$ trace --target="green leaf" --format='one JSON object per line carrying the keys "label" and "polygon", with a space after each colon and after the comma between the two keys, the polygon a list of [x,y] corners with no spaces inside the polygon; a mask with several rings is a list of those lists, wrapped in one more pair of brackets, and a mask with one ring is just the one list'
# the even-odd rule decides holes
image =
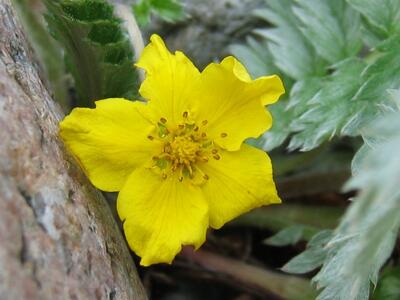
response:
{"label": "green leaf", "polygon": [[138,71],[133,67],[134,55],[129,38],[119,19],[114,16],[113,7],[104,0],[59,0],[55,1],[45,0],[48,11],[46,18],[51,33],[59,42],[65,51],[65,62],[74,79],[79,98],[78,106],[93,106],[93,101],[113,97],[121,97],[132,99],[136,98],[138,87]]}
{"label": "green leaf", "polygon": [[138,20],[139,25],[143,27],[149,24],[151,18],[151,14],[153,13],[168,22],[176,22],[182,20],[186,17],[182,4],[176,0],[140,0],[133,5],[133,9],[137,22]]}
{"label": "green leaf", "polygon": [[367,140],[379,140],[379,142],[365,154],[357,170],[359,170],[346,186],[347,190],[359,189],[359,193],[344,216],[333,237],[327,245],[328,253],[321,270],[313,279],[322,290],[318,299],[368,299],[370,291],[370,284],[377,285],[379,270],[391,254],[396,241],[400,225],[400,192],[398,188],[398,178],[400,178],[400,162],[396,149],[400,149],[400,111],[393,111],[383,115],[371,125],[363,130],[363,137]]}
{"label": "green leaf", "polygon": [[354,112],[359,112],[362,108],[362,104],[350,100],[356,93],[361,85],[360,78],[360,74],[366,65],[361,60],[354,58],[345,61],[335,66],[336,70],[332,75],[328,76],[323,79],[322,87],[307,103],[308,107],[304,108],[304,113],[290,125],[293,132],[299,132],[292,137],[289,145],[289,149],[294,149],[299,148],[303,151],[308,151],[318,146],[325,141],[331,138],[340,131],[354,116]]}
{"label": "green leaf", "polygon": [[175,0],[150,0],[151,5],[153,9],[157,12],[157,14],[165,20],[171,22],[175,22],[181,20],[185,17],[183,8],[180,2],[179,2]]}
{"label": "green leaf", "polygon": [[268,48],[272,55],[276,66],[284,73],[290,77],[298,80],[316,74],[324,74],[325,65],[317,55],[311,45],[303,35],[299,27],[301,24],[290,8],[294,5],[293,0],[267,0],[268,8],[256,10],[255,15],[274,25],[274,28],[255,29],[255,33],[269,41]]}
{"label": "green leaf", "polygon": [[[288,98],[271,107],[274,123],[272,129],[257,140],[256,144],[266,150],[270,150],[284,144],[290,137],[289,150],[299,149],[306,151],[316,148],[323,143],[336,137],[359,136],[363,127],[382,112],[380,107],[387,105],[388,97],[386,90],[400,88],[400,61],[397,56],[400,51],[400,35],[396,34],[398,25],[399,1],[349,0],[350,1],[310,0],[299,1],[295,0],[266,0],[266,8],[256,10],[255,15],[273,26],[254,30],[259,37],[256,48],[248,42],[246,46],[237,44],[233,49],[243,61],[256,75],[268,74],[276,67],[276,73],[283,76]],[[367,49],[362,50],[369,55],[360,59],[362,33],[364,39],[374,46],[374,50],[368,53]],[[363,15],[363,33],[360,32],[360,15]],[[260,46],[265,48],[264,52],[260,51]],[[381,34],[385,28],[386,35]]]}
{"label": "green leaf", "polygon": [[148,25],[150,23],[151,9],[151,5],[149,1],[147,0],[141,0],[133,5],[133,9],[135,16],[136,19],[139,25],[143,27],[144,26]]}
{"label": "green leaf", "polygon": [[385,269],[380,280],[372,298],[374,300],[396,300],[400,299],[400,267],[395,267],[393,268],[389,268]]}
{"label": "green leaf", "polygon": [[303,33],[314,47],[319,55],[328,62],[332,64],[336,63],[349,57],[356,56],[359,52],[362,46],[360,30],[360,17],[358,13],[350,7],[346,5],[344,0],[304,0],[296,2],[299,5],[293,8],[294,13],[302,22],[301,28]]}
{"label": "green leaf", "polygon": [[306,250],[297,256],[292,259],[286,264],[282,268],[283,271],[288,273],[301,274],[307,273],[319,267],[324,261],[326,257],[327,251],[325,248],[326,244],[332,236],[332,230],[324,230],[315,235],[310,241],[307,246]]}
{"label": "green leaf", "polygon": [[304,226],[300,225],[296,225],[285,228],[274,235],[264,240],[263,243],[272,246],[283,246],[294,245],[300,241],[301,240],[303,236]]}
{"label": "green leaf", "polygon": [[372,0],[346,0],[351,5],[357,10],[364,15],[367,20],[369,25],[374,27],[374,32],[382,38],[387,38],[396,33],[400,33],[400,1],[396,0],[378,0],[380,1]]}

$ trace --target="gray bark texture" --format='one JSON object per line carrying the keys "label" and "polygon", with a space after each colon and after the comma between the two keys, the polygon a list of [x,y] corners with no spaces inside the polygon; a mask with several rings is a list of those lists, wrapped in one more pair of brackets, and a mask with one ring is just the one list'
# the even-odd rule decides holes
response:
{"label": "gray bark texture", "polygon": [[12,300],[59,299],[146,299],[145,292],[139,279],[130,253],[102,195],[93,188],[74,160],[67,154],[58,136],[58,122],[63,118],[60,107],[52,101],[52,97],[40,76],[36,64],[10,0],[0,0],[0,299]]}

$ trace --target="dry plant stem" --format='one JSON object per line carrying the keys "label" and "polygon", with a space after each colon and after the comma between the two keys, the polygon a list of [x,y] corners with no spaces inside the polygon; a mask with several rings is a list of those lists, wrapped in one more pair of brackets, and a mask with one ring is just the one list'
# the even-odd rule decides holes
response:
{"label": "dry plant stem", "polygon": [[[125,22],[124,26],[128,32],[131,43],[134,50],[135,57],[135,61],[138,60],[144,48],[144,43],[142,35],[140,29],[132,12],[131,7],[125,4],[119,3],[115,3],[115,13]],[[144,72],[142,69],[138,69],[140,79],[141,83],[144,79]]]}
{"label": "dry plant stem", "polygon": [[189,261],[194,263],[209,271],[226,275],[233,281],[239,285],[243,285],[251,289],[256,289],[265,295],[272,293],[287,300],[310,299],[315,299],[316,293],[312,288],[309,281],[295,276],[281,274],[247,264],[243,262],[218,255],[207,251],[201,250],[195,251],[191,248],[185,247],[182,251],[181,255]]}
{"label": "dry plant stem", "polygon": [[0,0],[0,263],[0,299],[54,300],[63,299],[147,299],[137,274],[130,253],[104,199],[91,185],[73,159],[67,154],[58,137],[58,123],[62,116],[61,109],[51,98],[50,93],[40,78],[36,64],[10,0]]}

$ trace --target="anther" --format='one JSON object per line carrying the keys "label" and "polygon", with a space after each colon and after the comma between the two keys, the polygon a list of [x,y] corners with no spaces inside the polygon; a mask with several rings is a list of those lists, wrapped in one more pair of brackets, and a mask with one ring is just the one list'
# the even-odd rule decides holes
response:
{"label": "anther", "polygon": [[199,129],[199,127],[197,126],[196,127],[195,125],[194,130],[196,133]]}
{"label": "anther", "polygon": [[168,121],[163,117],[161,119],[160,117],[160,122],[164,124]]}
{"label": "anther", "polygon": [[221,133],[220,137],[221,136],[223,138],[227,137],[227,133]]}
{"label": "anther", "polygon": [[188,112],[186,111],[184,112],[183,113],[183,118],[187,118],[188,116]]}
{"label": "anther", "polygon": [[183,124],[179,124],[178,127],[180,129],[184,129],[185,126]]}
{"label": "anther", "polygon": [[154,137],[150,135],[146,137],[150,140],[154,140]]}
{"label": "anther", "polygon": [[218,154],[212,157],[215,159],[218,160],[221,158]]}
{"label": "anther", "polygon": [[206,133],[203,132],[201,135],[201,137],[205,138],[207,136]]}
{"label": "anther", "polygon": [[167,177],[167,175],[166,174],[162,174],[162,179],[164,179],[164,181]]}
{"label": "anther", "polygon": [[217,154],[218,152],[218,150],[217,149],[213,149],[212,152],[213,154]]}
{"label": "anther", "polygon": [[158,156],[153,156],[152,159],[156,161],[160,159],[159,158]]}
{"label": "anther", "polygon": [[208,123],[208,121],[207,120],[203,120],[202,123],[202,125],[207,125]]}
{"label": "anther", "polygon": [[206,174],[204,174],[203,177],[205,180],[209,180],[209,176]]}
{"label": "anther", "polygon": [[179,179],[180,182],[184,181],[183,180],[183,176],[180,176]]}

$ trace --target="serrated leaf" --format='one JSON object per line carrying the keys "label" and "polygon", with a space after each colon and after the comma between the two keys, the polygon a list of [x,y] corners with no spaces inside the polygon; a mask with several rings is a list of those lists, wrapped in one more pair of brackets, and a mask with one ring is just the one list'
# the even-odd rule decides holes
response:
{"label": "serrated leaf", "polygon": [[137,96],[138,82],[137,70],[133,66],[133,60],[134,54],[127,34],[120,20],[113,14],[113,7],[104,0],[62,0],[54,1],[46,0],[45,3],[48,9],[48,14],[46,18],[51,34],[58,40],[65,51],[67,67],[73,76],[79,97],[79,106],[92,106],[94,100],[116,97],[121,97],[132,99]]}
{"label": "serrated leaf", "polygon": [[[268,9],[256,10],[255,15],[275,25],[275,28],[269,29],[258,29],[254,32],[270,41],[268,48],[274,58],[275,65],[291,78],[300,79],[317,74],[323,74],[325,65],[314,52],[312,47],[299,29],[300,22],[295,16],[290,8],[294,5],[292,0],[267,0]],[[291,50],[296,48],[296,52]]]}
{"label": "serrated leaf", "polygon": [[321,89],[308,102],[308,107],[300,117],[292,123],[292,131],[299,132],[292,137],[289,145],[289,149],[294,149],[299,148],[303,151],[308,151],[318,146],[323,142],[329,139],[339,132],[346,123],[352,116],[354,111],[360,109],[361,105],[350,100],[357,91],[361,85],[359,75],[365,67],[364,63],[358,59],[349,59],[337,65],[336,70],[332,75],[324,78],[324,82]]}
{"label": "serrated leaf", "polygon": [[363,131],[367,139],[381,140],[365,154],[358,171],[352,179],[347,184],[347,189],[360,189],[359,195],[355,199],[343,218],[333,237],[326,246],[329,250],[321,270],[313,279],[322,290],[318,299],[368,299],[371,284],[376,285],[378,278],[379,270],[391,254],[396,241],[400,225],[400,192],[398,188],[398,178],[400,178],[400,160],[396,150],[400,148],[400,111],[385,114]]}
{"label": "serrated leaf", "polygon": [[333,1],[327,0],[303,0],[297,1],[297,5],[293,9],[294,13],[302,21],[301,30],[313,46],[318,54],[327,61],[332,64],[336,63],[349,57],[356,56],[362,47],[360,31],[360,17],[358,13],[350,7],[345,4],[344,0],[337,0]]}
{"label": "serrated leaf", "polygon": [[295,226],[290,226],[280,231],[271,237],[268,238],[263,241],[263,243],[272,246],[280,246],[280,247],[284,246],[293,245],[299,242],[303,236],[304,226],[300,225],[293,225]]}
{"label": "serrated leaf", "polygon": [[323,262],[326,257],[327,251],[325,248],[326,243],[328,242],[332,235],[332,231],[328,230],[324,230],[315,235],[310,241],[307,246],[307,249],[303,252],[289,261],[289,262],[282,267],[282,271],[295,274],[302,274],[307,273],[319,267]]}
{"label": "serrated leaf", "polygon": [[378,0],[380,1],[372,0],[347,0],[347,2],[366,17],[370,25],[375,26],[375,33],[378,34],[383,38],[387,38],[396,33],[400,33],[400,1],[396,0]]}

